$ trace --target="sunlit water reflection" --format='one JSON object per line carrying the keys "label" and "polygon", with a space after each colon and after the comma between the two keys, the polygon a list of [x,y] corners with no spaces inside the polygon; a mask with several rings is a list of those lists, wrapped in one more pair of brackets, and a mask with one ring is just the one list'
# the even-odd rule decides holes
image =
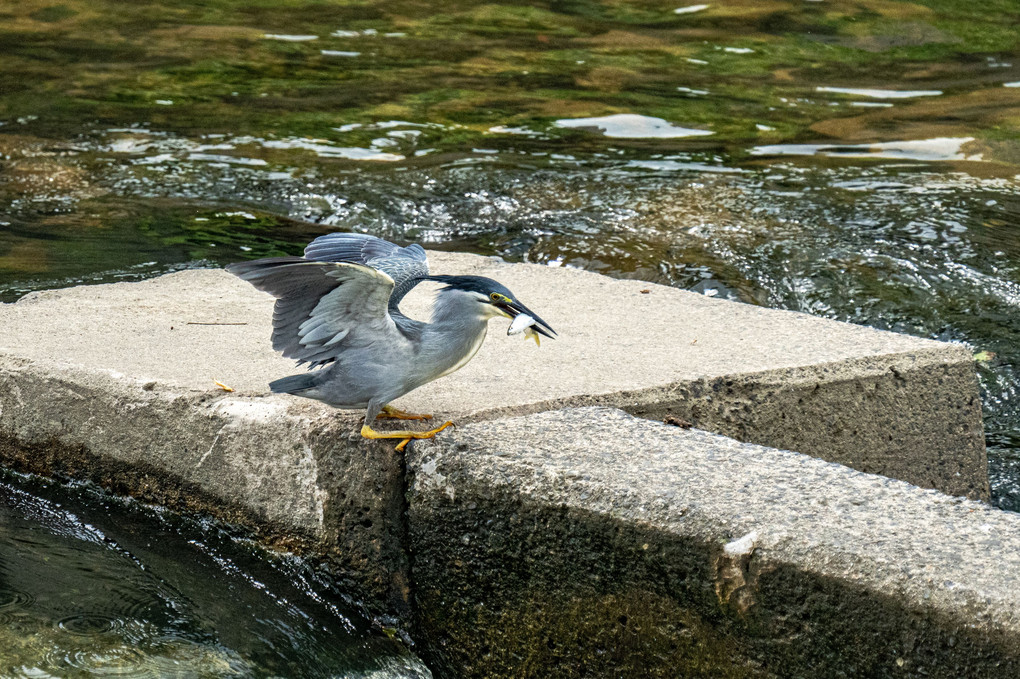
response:
{"label": "sunlit water reflection", "polygon": [[266,553],[249,542],[211,523],[201,523],[112,498],[82,486],[62,487],[8,474],[0,483],[0,677],[67,677],[90,676],[145,677],[323,677],[412,679],[432,676],[401,644],[374,630],[342,596],[326,573],[297,558]]}

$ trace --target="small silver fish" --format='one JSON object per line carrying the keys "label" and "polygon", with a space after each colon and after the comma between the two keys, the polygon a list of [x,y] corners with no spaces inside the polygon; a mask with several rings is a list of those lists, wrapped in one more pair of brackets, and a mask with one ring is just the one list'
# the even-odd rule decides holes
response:
{"label": "small silver fish", "polygon": [[532,328],[536,323],[535,319],[527,314],[522,313],[515,316],[507,331],[508,336],[517,334],[524,332],[525,336],[534,340],[537,346],[540,346],[540,341],[539,334]]}
{"label": "small silver fish", "polygon": [[514,317],[508,329],[507,334],[508,336],[518,334],[536,323],[535,319],[529,315],[524,313],[521,313]]}

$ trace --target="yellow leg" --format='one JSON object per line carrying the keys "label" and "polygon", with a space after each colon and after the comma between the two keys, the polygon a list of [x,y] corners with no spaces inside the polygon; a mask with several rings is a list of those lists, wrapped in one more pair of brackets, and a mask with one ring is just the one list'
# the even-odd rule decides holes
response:
{"label": "yellow leg", "polygon": [[405,412],[391,406],[385,405],[377,417],[377,419],[419,420],[428,420],[432,418],[432,414],[417,414]]}
{"label": "yellow leg", "polygon": [[366,423],[361,430],[361,434],[364,438],[373,439],[404,439],[397,445],[396,450],[402,451],[409,441],[413,439],[424,439],[433,438],[436,434],[453,425],[452,421],[448,421],[437,428],[427,431],[422,432],[405,430],[397,431],[378,432],[374,430]]}

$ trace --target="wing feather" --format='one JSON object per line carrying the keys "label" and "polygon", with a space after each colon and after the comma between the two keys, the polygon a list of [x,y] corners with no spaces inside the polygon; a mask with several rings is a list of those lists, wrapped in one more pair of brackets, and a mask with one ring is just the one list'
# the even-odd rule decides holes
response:
{"label": "wing feather", "polygon": [[228,265],[227,270],[277,298],[273,318],[273,347],[287,357],[316,366],[334,361],[340,353],[351,347],[384,339],[395,342],[406,341],[391,317],[388,308],[394,285],[393,279],[383,271],[365,265],[348,262],[309,261],[299,257],[282,257]]}
{"label": "wing feather", "polygon": [[344,262],[366,265],[387,274],[394,282],[394,289],[389,302],[390,311],[395,311],[400,301],[412,288],[429,275],[427,255],[419,244],[402,247],[379,238],[365,234],[337,232],[321,236],[312,241],[305,249],[304,255],[306,259],[317,261]]}

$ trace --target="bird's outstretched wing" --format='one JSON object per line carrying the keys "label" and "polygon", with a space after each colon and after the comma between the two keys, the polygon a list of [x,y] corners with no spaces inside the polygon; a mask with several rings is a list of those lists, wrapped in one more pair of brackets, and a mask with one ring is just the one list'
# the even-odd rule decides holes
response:
{"label": "bird's outstretched wing", "polygon": [[280,257],[230,264],[227,270],[277,298],[274,308],[272,347],[300,363],[308,362],[313,367],[334,361],[340,353],[352,347],[382,340],[393,342],[406,341],[387,311],[395,281],[382,270],[360,264],[311,261],[297,257]]}
{"label": "bird's outstretched wing", "polygon": [[306,259],[318,261],[347,262],[369,266],[386,274],[395,282],[389,302],[390,311],[396,311],[400,300],[416,285],[430,275],[426,253],[419,244],[402,247],[377,237],[364,234],[338,232],[324,235],[315,239],[305,248],[304,255]]}

